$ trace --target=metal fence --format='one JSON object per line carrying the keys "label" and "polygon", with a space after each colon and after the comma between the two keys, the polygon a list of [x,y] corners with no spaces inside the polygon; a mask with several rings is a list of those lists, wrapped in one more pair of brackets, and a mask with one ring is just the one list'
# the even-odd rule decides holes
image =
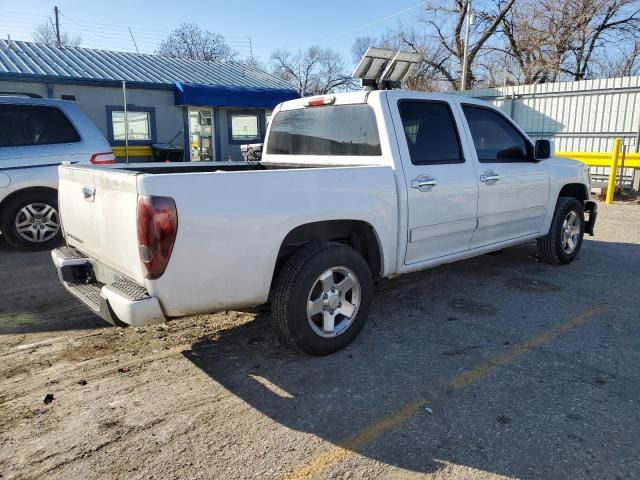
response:
{"label": "metal fence", "polygon": [[[504,111],[534,139],[544,138],[552,141],[555,151],[572,152],[611,152],[614,138],[621,138],[623,149],[627,152],[640,152],[640,76],[619,78],[499,87],[495,88],[467,90],[459,93],[489,101]],[[624,185],[631,188],[636,173],[635,189],[640,178],[640,172],[635,173],[633,169],[624,169]],[[606,181],[608,167],[592,167],[592,177],[596,180]]]}

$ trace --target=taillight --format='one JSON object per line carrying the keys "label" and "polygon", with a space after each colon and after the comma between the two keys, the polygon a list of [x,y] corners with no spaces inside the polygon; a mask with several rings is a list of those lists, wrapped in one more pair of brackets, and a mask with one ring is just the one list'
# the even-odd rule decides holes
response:
{"label": "taillight", "polygon": [[157,279],[164,273],[171,255],[177,232],[178,222],[176,206],[174,201],[171,197],[149,196],[139,196],[137,208],[137,233],[139,254],[146,279]]}
{"label": "taillight", "polygon": [[102,153],[96,153],[91,156],[90,161],[93,164],[112,164],[116,163],[116,155],[112,152],[104,152]]}

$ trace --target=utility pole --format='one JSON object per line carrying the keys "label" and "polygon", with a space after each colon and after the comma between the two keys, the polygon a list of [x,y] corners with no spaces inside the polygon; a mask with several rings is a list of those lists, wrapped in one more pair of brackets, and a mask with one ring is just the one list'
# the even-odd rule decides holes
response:
{"label": "utility pole", "polygon": [[55,21],[55,28],[57,43],[58,48],[61,48],[60,26],[59,21],[59,10],[57,6],[54,7]]}
{"label": "utility pole", "polygon": [[250,58],[253,65],[254,59],[252,42],[252,39],[249,35],[249,37],[247,37],[249,42],[250,56]]}
{"label": "utility pole", "polygon": [[126,163],[129,164],[129,128],[128,121],[127,102],[126,85],[126,81],[122,79],[123,106],[124,114],[125,140],[125,149]]}
{"label": "utility pole", "polygon": [[465,36],[464,43],[463,59],[462,68],[462,76],[460,84],[460,91],[464,91],[466,88],[466,83],[468,75],[468,50],[469,38],[470,26],[472,22],[471,0],[468,0],[466,14]]}

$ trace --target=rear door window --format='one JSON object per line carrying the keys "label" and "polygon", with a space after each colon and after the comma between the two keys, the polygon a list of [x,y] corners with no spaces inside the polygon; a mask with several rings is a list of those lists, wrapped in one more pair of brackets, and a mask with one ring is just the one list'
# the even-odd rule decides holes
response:
{"label": "rear door window", "polygon": [[381,156],[380,140],[374,112],[371,107],[365,104],[346,105],[312,107],[278,112],[271,121],[271,127],[267,144],[267,153],[285,155],[348,156]]}
{"label": "rear door window", "polygon": [[443,102],[401,100],[399,104],[399,111],[410,154],[411,162],[415,165],[465,163],[461,150],[459,138],[455,122],[449,106]]}
{"label": "rear door window", "polygon": [[71,143],[80,141],[80,135],[62,111],[56,107],[49,106],[14,104],[0,104],[0,143],[0,147],[9,147]]}

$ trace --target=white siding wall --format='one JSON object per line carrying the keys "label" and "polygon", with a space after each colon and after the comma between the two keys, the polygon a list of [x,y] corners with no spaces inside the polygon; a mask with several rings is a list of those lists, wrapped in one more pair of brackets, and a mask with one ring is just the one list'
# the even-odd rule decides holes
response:
{"label": "white siding wall", "polygon": [[606,152],[611,150],[613,138],[620,137],[629,151],[636,151],[638,130],[640,126],[640,77],[626,77],[609,79],[525,85],[510,87],[468,90],[461,94],[486,100],[497,106],[510,116],[534,139],[543,138],[553,140],[556,151]]}

